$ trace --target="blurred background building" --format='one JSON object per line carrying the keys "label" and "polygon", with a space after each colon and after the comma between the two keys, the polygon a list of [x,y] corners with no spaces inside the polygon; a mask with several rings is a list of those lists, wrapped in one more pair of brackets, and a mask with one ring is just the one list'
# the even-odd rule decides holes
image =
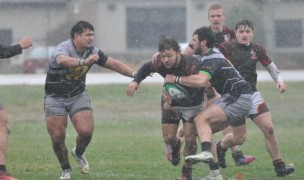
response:
{"label": "blurred background building", "polygon": [[[163,36],[175,38],[181,43],[190,43],[193,31],[197,28],[203,26],[209,26],[207,15],[208,8],[211,4],[220,3],[224,5],[227,18],[226,24],[233,29],[238,20],[245,18],[253,21],[255,28],[255,41],[263,45],[271,57],[281,69],[300,69],[304,67],[303,23],[304,17],[302,13],[304,8],[304,0],[219,0],[215,1],[209,0],[95,0],[0,0],[0,43],[8,45],[15,44],[25,35],[30,35],[34,41],[34,46],[27,50],[23,54],[7,60],[0,60],[0,73],[24,73],[24,62],[34,56],[48,56],[49,50],[62,41],[70,38],[70,28],[79,20],[85,20],[91,22],[95,28],[95,45],[107,54],[136,66],[148,60],[157,50],[158,39]],[[34,66],[38,63],[30,60]],[[41,68],[36,72],[43,72]]]}

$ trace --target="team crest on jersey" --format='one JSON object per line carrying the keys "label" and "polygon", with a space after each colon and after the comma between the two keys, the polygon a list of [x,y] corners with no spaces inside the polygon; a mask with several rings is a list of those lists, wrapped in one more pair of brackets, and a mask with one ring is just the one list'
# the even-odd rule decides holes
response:
{"label": "team crest on jersey", "polygon": [[231,38],[230,35],[231,34],[227,34],[223,36],[225,41],[225,42],[229,42]]}
{"label": "team crest on jersey", "polygon": [[250,54],[252,60],[257,60],[257,56],[255,51],[253,50],[255,49],[251,49]]}
{"label": "team crest on jersey", "polygon": [[69,80],[79,80],[81,76],[82,77],[86,75],[86,74],[89,70],[89,66],[85,65],[84,66],[80,66],[74,67],[69,68],[69,72],[66,75],[66,79]]}

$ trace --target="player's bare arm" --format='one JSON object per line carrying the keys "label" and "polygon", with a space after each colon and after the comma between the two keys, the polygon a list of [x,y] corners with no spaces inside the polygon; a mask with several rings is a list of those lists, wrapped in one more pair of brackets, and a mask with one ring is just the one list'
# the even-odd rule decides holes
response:
{"label": "player's bare arm", "polygon": [[63,67],[75,67],[79,66],[90,65],[97,61],[99,59],[99,55],[97,54],[92,54],[94,55],[90,55],[88,58],[84,59],[79,58],[71,57],[65,55],[61,55],[57,56],[56,60],[57,64]]}
{"label": "player's bare arm", "polygon": [[118,60],[114,59],[110,57],[109,56],[107,62],[102,66],[109,69],[110,69],[119,73],[125,76],[132,77],[134,77],[136,73],[136,72],[131,69],[130,67]]}
{"label": "player's bare arm", "polygon": [[165,80],[164,78],[164,83],[169,83],[173,84],[174,83],[178,83],[188,87],[195,87],[197,88],[206,87],[210,86],[209,82],[209,78],[206,74],[200,73],[198,73],[198,74],[186,76],[176,76],[172,74],[170,74],[166,75]]}

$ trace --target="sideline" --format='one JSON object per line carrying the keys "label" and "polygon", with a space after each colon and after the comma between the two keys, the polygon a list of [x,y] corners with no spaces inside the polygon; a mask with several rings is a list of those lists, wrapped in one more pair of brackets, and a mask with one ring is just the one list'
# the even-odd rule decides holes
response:
{"label": "sideline", "polygon": [[[46,76],[46,74],[15,74],[11,75],[0,75],[0,85],[44,85]],[[86,81],[88,85],[94,84],[128,84],[132,79],[128,77],[126,77],[117,73],[89,73],[88,72]],[[284,81],[288,82],[289,81],[304,81],[304,70],[297,70],[295,71],[281,71],[282,76],[284,80]],[[155,73],[152,77],[148,77],[141,83],[162,83],[163,79],[159,74]],[[258,71],[258,81],[273,81],[271,77],[267,71]]]}

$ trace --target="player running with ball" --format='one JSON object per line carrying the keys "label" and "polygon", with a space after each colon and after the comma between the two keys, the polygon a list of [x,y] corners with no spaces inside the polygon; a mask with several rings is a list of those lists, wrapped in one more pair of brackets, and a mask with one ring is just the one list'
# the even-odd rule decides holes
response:
{"label": "player running with ball", "polygon": [[[174,75],[177,77],[174,82],[169,85],[165,84],[165,89],[169,90],[178,91],[182,89],[186,89],[186,92],[177,94],[179,96],[170,96],[169,94],[173,95],[170,91],[168,94],[165,90],[161,99],[162,121],[162,132],[164,141],[170,148],[170,152],[167,153],[167,159],[175,166],[179,163],[180,157],[181,139],[176,136],[179,122],[182,119],[185,132],[185,137],[184,156],[193,155],[196,153],[197,146],[196,145],[196,128],[194,124],[193,119],[197,114],[201,112],[204,96],[204,88],[196,88],[184,86],[181,88],[177,87],[181,80],[180,76],[185,76],[193,74],[198,74],[200,66],[200,62],[195,58],[191,56],[187,57],[181,54],[180,48],[177,42],[172,39],[163,39],[159,44],[159,54],[155,60],[145,63],[138,71],[133,81],[128,85],[127,96],[133,96],[138,89],[141,82],[152,73],[157,72],[164,78],[169,74]],[[182,176],[184,180],[192,180],[192,170],[191,163],[185,161],[182,170]]]}

